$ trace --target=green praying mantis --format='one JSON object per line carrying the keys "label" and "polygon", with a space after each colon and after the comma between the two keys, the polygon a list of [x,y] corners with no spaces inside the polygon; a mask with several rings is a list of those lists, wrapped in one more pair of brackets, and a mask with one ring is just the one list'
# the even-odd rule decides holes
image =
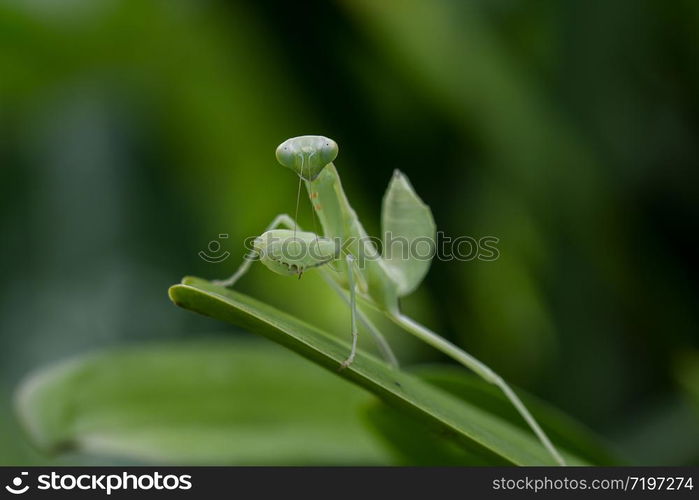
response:
{"label": "green praying mantis", "polygon": [[231,278],[214,283],[230,288],[247,272],[254,261],[258,260],[273,272],[284,275],[301,277],[303,273],[314,268],[321,272],[325,281],[349,306],[352,341],[350,353],[339,369],[347,368],[356,356],[359,322],[371,334],[382,354],[391,365],[398,367],[396,358],[382,334],[360,307],[365,305],[382,312],[400,327],[467,367],[488,382],[500,388],[558,464],[566,465],[562,457],[511,387],[489,367],[457,346],[402,313],[399,306],[399,299],[415,290],[429,270],[431,259],[411,252],[392,252],[386,239],[390,235],[409,247],[418,242],[436,242],[436,228],[430,208],[417,195],[405,175],[396,169],[384,197],[381,219],[384,242],[382,253],[369,237],[348,200],[333,162],[338,154],[338,145],[328,137],[308,135],[287,139],[276,149],[276,157],[281,165],[294,171],[299,177],[296,208],[297,215],[302,183],[306,188],[315,215],[322,226],[323,235],[301,230],[294,218],[284,214],[275,217],[263,234],[255,238],[252,249]]}

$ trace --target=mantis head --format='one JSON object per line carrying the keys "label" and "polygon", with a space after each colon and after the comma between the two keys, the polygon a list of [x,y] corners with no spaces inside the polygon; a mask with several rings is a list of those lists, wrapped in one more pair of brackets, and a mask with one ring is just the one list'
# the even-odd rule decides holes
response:
{"label": "mantis head", "polygon": [[311,181],[315,179],[326,165],[330,163],[337,157],[338,151],[338,146],[333,140],[323,136],[307,135],[288,139],[278,146],[276,153],[276,157],[280,164],[294,171],[305,180]]}
{"label": "mantis head", "polygon": [[261,262],[273,272],[283,275],[299,275],[309,269],[323,265],[335,259],[339,253],[336,244],[332,240],[320,237],[314,233],[279,229],[265,232],[254,240],[253,247]]}

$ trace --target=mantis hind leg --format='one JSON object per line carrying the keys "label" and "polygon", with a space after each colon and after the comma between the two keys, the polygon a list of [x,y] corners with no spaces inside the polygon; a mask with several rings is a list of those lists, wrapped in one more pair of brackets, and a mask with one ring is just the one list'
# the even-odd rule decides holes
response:
{"label": "mantis hind leg", "polygon": [[387,313],[392,320],[404,329],[457,361],[474,372],[486,381],[499,387],[529,426],[556,463],[560,465],[566,465],[565,461],[518,396],[502,378],[486,365],[471,355],[405,315]]}
{"label": "mantis hind leg", "polygon": [[[247,273],[255,259],[254,258],[256,254],[251,251],[245,255],[243,262],[235,272],[228,278],[224,280],[212,280],[213,283],[227,288],[232,286],[243,276]],[[270,224],[266,228],[264,232],[272,230],[281,227],[286,227],[289,229],[299,228],[293,218],[286,214],[280,214],[274,218]]]}

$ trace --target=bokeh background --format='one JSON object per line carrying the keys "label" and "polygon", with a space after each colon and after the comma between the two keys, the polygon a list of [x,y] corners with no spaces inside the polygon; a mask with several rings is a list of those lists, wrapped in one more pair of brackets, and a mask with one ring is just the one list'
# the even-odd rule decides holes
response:
{"label": "bokeh background", "polygon": [[[0,258],[3,280],[0,290],[0,464],[54,463],[29,445],[12,410],[12,394],[25,375],[59,360],[112,348],[204,339],[266,341],[172,306],[165,291],[185,274],[221,279],[232,272],[243,255],[242,239],[259,233],[275,214],[294,211],[297,180],[273,160],[276,145],[291,135],[324,134],[341,145],[337,164],[350,199],[370,233],[377,234],[381,197],[394,167],[403,170],[432,209],[440,230],[451,236],[498,236],[500,257],[496,262],[435,262],[420,291],[406,300],[403,308],[491,365],[510,381],[544,399],[591,427],[634,463],[678,464],[699,462],[699,268],[696,263],[699,220],[699,5],[695,0],[569,0],[440,0],[265,2],[118,0],[19,0],[0,3]],[[299,282],[254,269],[238,288],[336,333],[346,333],[348,316],[310,273]],[[387,332],[405,364],[447,360],[397,331]],[[221,250],[232,254],[222,264],[207,263],[197,255],[222,233]],[[284,361],[264,366],[269,390],[284,394]],[[270,449],[256,460],[271,463],[294,462]],[[327,463],[345,462],[340,448],[329,451]],[[300,220],[310,225],[310,208],[302,203]]]}

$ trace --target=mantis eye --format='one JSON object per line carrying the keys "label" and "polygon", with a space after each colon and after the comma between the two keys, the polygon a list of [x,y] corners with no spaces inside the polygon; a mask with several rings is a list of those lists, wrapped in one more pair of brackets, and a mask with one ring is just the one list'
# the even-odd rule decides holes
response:
{"label": "mantis eye", "polygon": [[296,154],[294,150],[288,143],[290,141],[286,141],[277,148],[276,153],[276,157],[279,163],[288,168],[293,168],[296,160]]}
{"label": "mantis eye", "polygon": [[333,140],[325,138],[321,145],[319,152],[320,160],[324,166],[334,161],[338,154],[338,148],[337,144]]}

